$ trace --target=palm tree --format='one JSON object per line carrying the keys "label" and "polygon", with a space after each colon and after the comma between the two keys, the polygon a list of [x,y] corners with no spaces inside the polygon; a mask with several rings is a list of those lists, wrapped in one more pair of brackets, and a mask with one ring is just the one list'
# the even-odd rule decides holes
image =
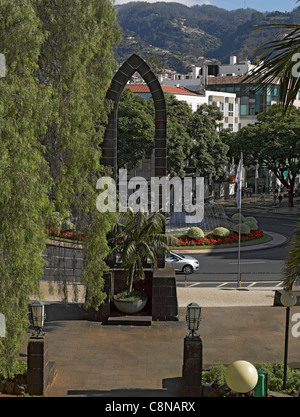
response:
{"label": "palm tree", "polygon": [[245,79],[244,82],[252,82],[261,88],[262,91],[266,91],[272,83],[280,81],[279,90],[279,99],[285,114],[289,107],[297,97],[300,87],[300,77],[295,75],[295,64],[298,68],[300,66],[295,62],[300,60],[300,25],[290,24],[271,24],[260,27],[255,31],[269,28],[284,29],[286,34],[280,39],[276,39],[259,46],[254,52],[260,51],[260,54],[255,61],[255,67]]}
{"label": "palm tree", "polygon": [[157,263],[159,255],[168,253],[168,245],[177,240],[163,233],[165,224],[165,216],[158,212],[150,215],[149,213],[140,211],[135,213],[129,209],[125,213],[121,213],[116,224],[114,226],[112,232],[113,237],[109,241],[114,245],[111,254],[119,254],[125,273],[125,277],[129,293],[133,291],[133,281],[144,279],[144,263],[149,259],[153,269],[157,268]]}
{"label": "palm tree", "polygon": [[284,267],[284,277],[285,275],[284,283],[284,287],[288,292],[292,291],[294,284],[299,282],[300,278],[300,222],[297,227],[299,228],[295,233],[291,251],[290,251]]}

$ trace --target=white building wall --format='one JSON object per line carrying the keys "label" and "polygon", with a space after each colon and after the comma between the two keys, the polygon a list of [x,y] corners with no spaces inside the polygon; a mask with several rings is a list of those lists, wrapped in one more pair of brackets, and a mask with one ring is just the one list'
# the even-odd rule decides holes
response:
{"label": "white building wall", "polygon": [[233,76],[240,75],[240,76],[245,75],[253,68],[254,68],[254,64],[253,66],[249,60],[238,62],[236,56],[231,56],[230,58],[230,62],[229,64],[221,65],[219,67],[219,74],[220,76],[233,75]]}
{"label": "white building wall", "polygon": [[223,113],[224,117],[221,122],[224,128],[229,128],[236,132],[238,131],[240,126],[239,113],[239,99],[236,98],[236,94],[232,93],[209,91],[205,91],[205,95],[198,95],[196,96],[192,95],[178,94],[174,94],[176,98],[180,101],[186,101],[193,111],[196,111],[200,106],[204,104],[211,105],[215,103],[222,113]]}

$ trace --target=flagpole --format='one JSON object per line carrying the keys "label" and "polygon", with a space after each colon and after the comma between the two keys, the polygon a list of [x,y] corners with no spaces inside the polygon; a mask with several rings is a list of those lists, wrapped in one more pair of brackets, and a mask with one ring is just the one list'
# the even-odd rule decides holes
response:
{"label": "flagpole", "polygon": [[238,280],[237,285],[240,289],[241,287],[241,264],[240,260],[241,232],[241,212],[242,192],[242,179],[243,159],[243,154],[241,151],[241,156],[238,168],[238,191],[237,189],[238,194],[237,199],[237,203],[239,210],[239,228],[238,249]]}
{"label": "flagpole", "polygon": [[241,236],[241,206],[239,209],[239,231],[238,248],[238,287],[241,288],[241,269],[240,258],[240,254]]}

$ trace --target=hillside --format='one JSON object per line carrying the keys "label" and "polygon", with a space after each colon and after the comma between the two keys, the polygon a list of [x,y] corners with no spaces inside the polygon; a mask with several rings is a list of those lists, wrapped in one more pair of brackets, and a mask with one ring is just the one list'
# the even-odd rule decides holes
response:
{"label": "hillside", "polygon": [[283,13],[279,12],[261,13],[253,9],[241,9],[230,11],[213,6],[207,5],[188,7],[179,3],[170,3],[160,2],[156,3],[138,2],[132,2],[116,6],[119,23],[123,31],[123,39],[117,51],[117,57],[121,62],[128,58],[132,53],[137,53],[146,58],[152,55],[157,55],[161,61],[161,65],[181,72],[191,64],[201,63],[204,58],[215,58],[222,63],[228,63],[230,55],[237,55],[239,59],[255,58],[254,49],[284,32],[268,29],[252,33],[256,25],[263,25],[273,23],[300,23],[300,7],[296,8],[291,12]]}

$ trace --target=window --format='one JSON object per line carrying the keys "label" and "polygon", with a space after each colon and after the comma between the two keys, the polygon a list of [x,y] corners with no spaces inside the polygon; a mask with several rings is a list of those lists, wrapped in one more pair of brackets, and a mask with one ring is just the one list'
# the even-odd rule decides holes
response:
{"label": "window", "polygon": [[240,108],[240,114],[241,116],[245,116],[248,115],[248,105],[242,105],[241,103]]}

